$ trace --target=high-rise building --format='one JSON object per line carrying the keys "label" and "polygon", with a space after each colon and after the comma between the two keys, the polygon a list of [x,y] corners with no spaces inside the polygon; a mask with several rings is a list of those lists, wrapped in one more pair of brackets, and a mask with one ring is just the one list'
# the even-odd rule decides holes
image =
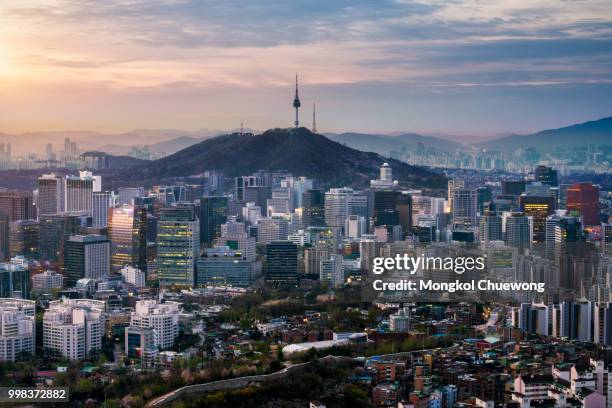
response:
{"label": "high-rise building", "polygon": [[39,216],[43,214],[55,214],[64,211],[65,199],[64,197],[65,189],[64,177],[52,173],[50,174],[45,174],[38,178],[38,187],[37,210]]}
{"label": "high-rise building", "polygon": [[582,300],[577,302],[565,301],[560,304],[560,332],[562,337],[588,342],[592,341],[593,331],[593,307],[592,303],[588,301]]}
{"label": "high-rise building", "polygon": [[538,243],[545,242],[546,218],[554,212],[555,206],[554,198],[551,196],[533,196],[523,195],[519,197],[519,202],[521,210],[526,216],[532,217],[532,229],[533,233],[532,236],[533,242]]}
{"label": "high-rise building", "polygon": [[544,165],[540,165],[535,168],[534,176],[535,180],[544,184],[554,187],[558,187],[559,184],[558,179],[558,172],[552,168]]}
{"label": "high-rise building", "polygon": [[452,210],[453,218],[453,223],[456,225],[471,226],[476,226],[477,214],[477,205],[478,201],[477,196],[477,191],[473,189],[463,188],[453,188]]}
{"label": "high-rise building", "polygon": [[0,298],[17,298],[28,299],[30,294],[30,280],[29,265],[23,257],[19,256],[13,258],[8,262],[0,263]]}
{"label": "high-rise building", "polygon": [[526,180],[503,180],[502,183],[502,195],[519,196],[525,192]]}
{"label": "high-rise building", "polygon": [[35,339],[36,335],[35,312],[35,302],[21,299],[3,298],[0,301],[0,363],[15,362],[17,357],[22,353],[26,353],[33,356],[35,352]]}
{"label": "high-rise building", "polygon": [[524,249],[528,249],[531,247],[532,239],[532,219],[523,213],[515,212],[514,213],[510,213],[508,217],[505,217],[505,243],[509,246]]}
{"label": "high-rise building", "polygon": [[612,223],[602,223],[602,246],[601,250],[604,255],[608,256],[612,256]]}
{"label": "high-rise building", "polygon": [[108,237],[111,243],[111,271],[117,272],[126,265],[132,266],[144,271],[146,270],[147,258],[147,243],[146,239],[147,213],[144,207],[129,205],[124,205],[119,207],[111,209],[108,226]]}
{"label": "high-rise building", "polygon": [[391,314],[389,317],[389,331],[394,332],[404,333],[409,332],[411,327],[410,322],[410,311],[408,307],[404,307],[399,309],[396,313]]}
{"label": "high-rise building", "polygon": [[348,207],[348,198],[353,192],[353,190],[348,188],[334,188],[325,193],[325,222],[327,226],[336,227],[343,227],[349,214]]}
{"label": "high-rise building", "polygon": [[154,300],[141,300],[136,302],[134,310],[131,314],[130,321],[130,327],[134,328],[147,329],[153,330],[155,347],[160,350],[164,350],[173,347],[175,339],[179,336],[179,325],[180,303],[168,301],[163,303],[159,303]]}
{"label": "high-rise building", "polygon": [[65,248],[64,267],[66,272],[67,282],[69,286],[75,285],[79,279],[85,278],[100,279],[107,277],[110,272],[110,241],[105,235],[90,234],[92,235],[71,235],[65,244]]}
{"label": "high-rise building", "polygon": [[349,215],[346,220],[345,227],[344,231],[347,238],[358,239],[364,234],[367,233],[367,224],[365,218],[361,216],[355,215]]}
{"label": "high-rise building", "polygon": [[327,259],[321,259],[320,264],[320,270],[319,279],[322,283],[326,283],[332,287],[339,287],[343,285],[345,281],[343,259],[341,255],[332,255]]}
{"label": "high-rise building", "polygon": [[210,196],[200,198],[200,241],[207,246],[211,246],[214,242],[214,240],[220,236],[220,227],[227,221],[228,211],[228,197],[224,196]]}
{"label": "high-rise building", "polygon": [[227,223],[221,226],[221,237],[217,239],[217,246],[226,246],[233,250],[239,251],[243,258],[248,261],[252,261],[256,259],[256,238],[248,236],[245,224],[233,221],[228,221]]}
{"label": "high-rise building", "polygon": [[604,346],[612,346],[612,303],[608,302],[598,303],[594,304],[593,321],[593,341]]}
{"label": "high-rise building", "polygon": [[272,241],[266,248],[267,271],[266,280],[271,283],[279,285],[290,285],[294,286],[298,284],[297,257],[297,246],[293,243],[289,241]]}
{"label": "high-rise building", "polygon": [[133,359],[139,359],[141,367],[150,367],[154,365],[156,356],[158,355],[158,348],[155,343],[155,333],[153,329],[127,326],[129,327],[125,327],[125,353],[128,358]]}
{"label": "high-rise building", "polygon": [[30,220],[21,220],[10,223],[9,230],[9,252],[11,257],[22,255],[27,258],[35,259],[39,259],[39,245],[40,227],[38,221]]}
{"label": "high-rise building", "polygon": [[92,193],[92,226],[98,228],[103,228],[107,227],[110,209],[115,206],[114,203],[114,196],[112,192],[108,191],[99,191]]}
{"label": "high-rise building", "polygon": [[549,307],[542,304],[538,304],[522,303],[519,310],[518,328],[524,331],[532,333],[536,333],[544,336],[549,335],[550,324],[549,313]]}
{"label": "high-rise building", "polygon": [[200,252],[200,239],[199,222],[195,215],[195,208],[187,205],[183,206],[179,204],[175,207],[162,208],[158,224],[157,245],[157,256],[158,278],[161,286],[193,286],[195,282],[195,265]]}
{"label": "high-rise building", "polygon": [[4,214],[8,217],[8,221],[11,222],[21,220],[33,219],[33,197],[31,192],[27,191],[16,191],[0,190],[0,214]]}
{"label": "high-rise building", "polygon": [[105,331],[105,301],[88,299],[64,299],[51,301],[43,317],[43,347],[47,350],[54,351],[60,355],[71,360],[81,360],[93,352],[101,349],[103,336]]}
{"label": "high-rise building", "polygon": [[265,244],[269,244],[273,241],[286,240],[289,234],[289,226],[287,218],[280,216],[275,216],[271,217],[267,217],[260,219],[258,226],[258,237],[257,242]]}
{"label": "high-rise building", "polygon": [[584,225],[590,226],[595,225],[599,225],[601,221],[599,213],[600,212],[599,203],[599,188],[588,181],[581,183],[575,183],[569,186],[566,191],[567,196],[566,207],[569,215],[578,215],[582,217]]}
{"label": "high-rise building", "polygon": [[321,190],[309,189],[302,194],[302,206],[303,210],[302,215],[302,223],[304,227],[308,227],[312,226],[319,227],[325,226],[325,196]]}
{"label": "high-rise building", "polygon": [[286,215],[290,214],[293,210],[293,195],[290,187],[278,187],[272,189],[272,197],[267,200],[267,216],[282,215]]}
{"label": "high-rise building", "polygon": [[465,188],[465,181],[462,179],[450,179],[449,181],[448,179],[447,192],[447,199],[449,207],[450,212],[452,213],[453,211],[453,205],[454,191],[457,189],[461,189]]}
{"label": "high-rise building", "polygon": [[91,214],[93,209],[93,193],[101,190],[101,176],[93,176],[91,172],[81,171],[78,176],[70,175],[66,176],[65,183],[65,211],[83,211]]}
{"label": "high-rise building", "polygon": [[39,246],[40,260],[57,262],[63,267],[64,253],[64,246],[70,235],[78,234],[82,227],[86,227],[90,219],[86,214],[80,213],[61,213],[57,214],[40,215],[39,219],[39,227],[40,233]]}
{"label": "high-rise building", "polygon": [[6,214],[0,213],[0,261],[8,260],[10,257],[10,224],[8,216]]}

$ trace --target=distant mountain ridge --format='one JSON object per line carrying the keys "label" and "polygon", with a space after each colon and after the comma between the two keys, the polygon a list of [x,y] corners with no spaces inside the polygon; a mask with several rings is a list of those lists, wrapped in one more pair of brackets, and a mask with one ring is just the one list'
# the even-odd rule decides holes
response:
{"label": "distant mountain ridge", "polygon": [[568,148],[581,147],[585,147],[589,144],[596,146],[612,146],[612,116],[600,119],[555,129],[550,129],[527,135],[511,135],[496,139],[473,144],[476,146],[490,150],[507,151],[512,151],[521,148],[533,147],[543,151],[552,149],[556,144]]}
{"label": "distant mountain ridge", "polygon": [[355,149],[366,151],[372,151],[384,155],[388,155],[392,151],[401,151],[402,149],[415,150],[419,142],[423,143],[426,147],[434,147],[439,150],[448,151],[463,150],[467,147],[459,143],[441,138],[413,133],[404,133],[396,135],[371,134],[347,132],[348,133],[325,133],[325,136],[335,141],[346,145]]}
{"label": "distant mountain ridge", "polygon": [[208,139],[184,149],[164,158],[150,162],[121,174],[122,180],[159,180],[165,178],[180,177],[198,174],[208,170],[219,170],[229,177],[250,174],[258,170],[287,170],[293,174],[311,177],[328,186],[366,186],[370,180],[378,178],[380,165],[388,161],[393,170],[394,176],[405,186],[439,189],[445,187],[446,179],[442,174],[396,160],[386,158],[376,153],[359,151],[333,141],[322,135],[313,133],[306,128],[290,129],[277,129],[266,131],[258,135],[243,135],[236,133]]}

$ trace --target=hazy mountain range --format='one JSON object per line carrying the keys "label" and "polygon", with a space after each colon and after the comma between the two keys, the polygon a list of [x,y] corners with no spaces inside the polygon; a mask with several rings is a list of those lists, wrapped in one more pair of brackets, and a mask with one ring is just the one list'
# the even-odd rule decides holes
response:
{"label": "hazy mountain range", "polygon": [[[510,151],[531,146],[543,151],[557,145],[568,148],[590,145],[599,146],[612,146],[612,116],[601,119],[555,129],[544,130],[536,133],[524,135],[512,134],[503,134],[488,140],[459,143],[460,137],[441,135],[426,135],[414,133],[373,134],[352,132],[342,133],[324,133],[330,139],[358,150],[375,152],[387,156],[391,151],[414,150],[420,141],[427,148],[431,147],[444,151],[466,150],[476,147],[491,150]],[[47,143],[52,143],[55,151],[62,151],[65,136],[76,142],[81,151],[93,150],[106,152],[115,155],[127,155],[132,147],[147,145],[150,152],[159,155],[165,155],[173,153],[212,137],[230,133],[237,130],[224,130],[202,129],[194,131],[186,131],[174,129],[139,129],[117,134],[108,134],[86,131],[34,132],[19,134],[8,134],[0,133],[0,142],[11,142],[14,154],[22,154],[33,151],[43,153]],[[246,128],[245,132],[259,133]]]}

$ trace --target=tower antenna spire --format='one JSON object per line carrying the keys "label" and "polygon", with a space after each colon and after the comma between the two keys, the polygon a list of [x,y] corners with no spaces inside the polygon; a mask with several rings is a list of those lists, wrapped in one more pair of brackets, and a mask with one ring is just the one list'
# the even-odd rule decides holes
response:
{"label": "tower antenna spire", "polygon": [[313,104],[313,117],[312,132],[316,134],[317,133],[316,120],[316,106],[314,102]]}
{"label": "tower antenna spire", "polygon": [[296,128],[299,127],[299,109],[301,105],[298,92],[298,77],[296,72],[295,93],[295,97],[293,102],[293,106],[295,110],[295,120],[294,124]]}

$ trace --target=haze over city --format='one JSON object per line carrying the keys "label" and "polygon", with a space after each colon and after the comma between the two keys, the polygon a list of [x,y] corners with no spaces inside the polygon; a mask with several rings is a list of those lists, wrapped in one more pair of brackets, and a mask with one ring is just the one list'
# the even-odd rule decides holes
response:
{"label": "haze over city", "polygon": [[292,125],[291,99],[294,75],[299,72],[304,122],[308,123],[313,103],[317,103],[317,120],[320,131],[394,132],[398,131],[435,132],[475,137],[507,132],[526,133],[609,116],[612,103],[612,11],[607,1],[508,1],[501,3],[476,1],[444,2],[434,1],[236,2],[168,1],[158,2],[136,1],[79,2],[57,1],[4,1],[0,13],[0,132],[13,133],[72,129],[120,133],[134,128],[235,129],[242,123],[253,129]]}

